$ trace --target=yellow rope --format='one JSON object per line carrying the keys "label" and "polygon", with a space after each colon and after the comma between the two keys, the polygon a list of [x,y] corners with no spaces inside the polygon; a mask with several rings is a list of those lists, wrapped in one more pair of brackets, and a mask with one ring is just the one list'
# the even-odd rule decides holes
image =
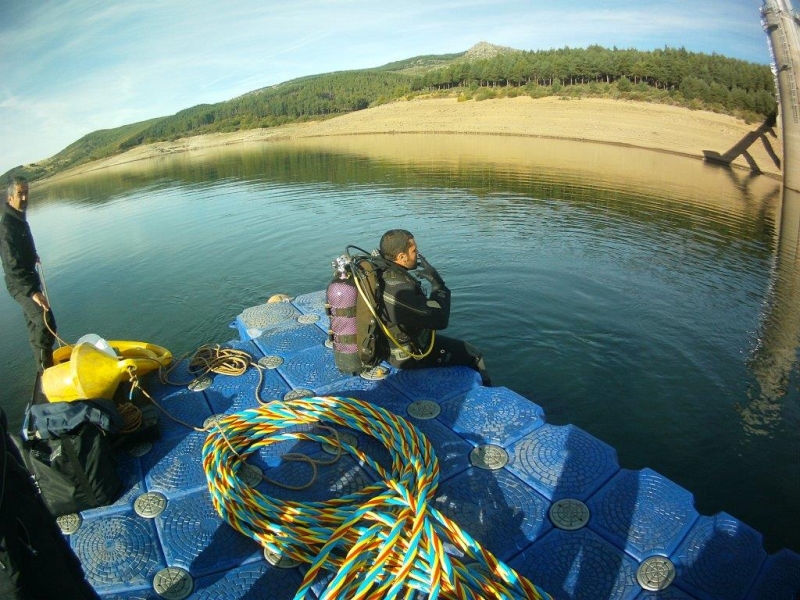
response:
{"label": "yellow rope", "polygon": [[59,343],[59,347],[60,346],[70,345],[62,339],[51,327],[49,321],[47,317],[49,310],[41,306],[43,313],[43,319],[45,326],[54,338]]}
{"label": "yellow rope", "polygon": [[121,430],[123,434],[131,433],[137,430],[142,426],[143,418],[141,410],[131,402],[126,402],[118,405],[117,407],[119,412],[123,419],[123,426]]}
{"label": "yellow rope", "polygon": [[177,386],[189,385],[209,373],[214,373],[232,376],[242,376],[251,366],[257,369],[258,375],[258,382],[255,388],[255,398],[258,404],[265,404],[264,400],[260,396],[260,389],[263,382],[263,372],[264,368],[252,359],[251,355],[244,351],[230,348],[225,348],[216,344],[199,346],[189,361],[188,370],[193,377],[190,381],[174,381],[168,378],[170,374],[187,355],[185,354],[173,362],[172,366],[166,369],[160,366],[159,371],[160,381],[165,384]]}

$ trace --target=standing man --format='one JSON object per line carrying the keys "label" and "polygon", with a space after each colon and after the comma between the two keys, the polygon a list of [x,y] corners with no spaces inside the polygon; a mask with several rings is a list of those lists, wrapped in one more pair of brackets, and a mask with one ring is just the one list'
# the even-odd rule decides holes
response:
{"label": "standing man", "polygon": [[7,197],[0,223],[0,251],[7,289],[12,298],[21,305],[26,321],[30,343],[33,350],[38,370],[42,371],[52,365],[52,350],[55,339],[56,323],[47,299],[42,291],[42,284],[36,268],[39,259],[26,215],[28,200],[28,181],[23,177],[17,176],[8,184]]}
{"label": "standing man", "polygon": [[[435,330],[444,330],[449,324],[451,293],[438,272],[418,251],[414,236],[406,230],[395,229],[386,232],[381,238],[380,251],[383,258],[393,264],[390,268],[383,270],[382,303],[388,318],[387,327],[400,346],[390,341],[390,364],[401,369],[462,365],[468,366],[479,372],[484,385],[492,385],[481,354],[474,346],[461,340],[438,335]],[[431,287],[430,297],[426,295],[418,279],[413,276],[410,271],[418,268],[416,276],[429,282]]]}

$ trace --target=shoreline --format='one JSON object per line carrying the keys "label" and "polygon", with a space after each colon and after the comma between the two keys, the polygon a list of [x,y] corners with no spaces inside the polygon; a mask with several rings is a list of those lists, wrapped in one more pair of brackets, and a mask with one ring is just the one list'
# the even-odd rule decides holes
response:
{"label": "shoreline", "polygon": [[[537,99],[522,97],[460,102],[455,98],[439,98],[398,101],[320,121],[290,124],[274,128],[199,135],[170,142],[159,142],[134,148],[124,153],[82,165],[41,181],[45,183],[69,178],[112,167],[162,156],[199,151],[222,146],[319,138],[378,135],[435,134],[530,138],[606,144],[624,148],[639,149],[704,160],[704,149],[723,154],[758,129],[759,123],[749,124],[728,115],[651,103],[596,98],[566,99],[551,97]],[[763,175],[778,179],[782,177],[781,169],[776,166],[769,150],[781,160],[783,151],[780,128],[776,127],[769,135],[760,136],[746,151]],[[753,170],[745,157],[740,156],[731,163],[732,168]]]}

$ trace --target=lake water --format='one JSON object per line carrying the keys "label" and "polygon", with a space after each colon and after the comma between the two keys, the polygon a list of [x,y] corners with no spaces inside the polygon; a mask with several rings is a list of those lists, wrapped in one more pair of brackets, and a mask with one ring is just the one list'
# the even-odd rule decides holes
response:
{"label": "lake water", "polygon": [[[780,181],[714,167],[695,159],[605,145],[504,137],[387,135],[251,144],[158,158],[32,188],[29,214],[62,338],[70,342],[91,331],[110,339],[144,340],[168,347],[176,355],[236,337],[228,324],[244,309],[280,292],[296,295],[324,289],[332,274],[330,263],[349,243],[372,250],[385,230],[399,226],[414,232],[420,248],[454,291],[450,335],[467,338],[483,350],[495,383],[515,390],[542,406],[551,424],[575,424],[615,447],[624,469],[650,467],[692,491],[701,514],[726,511],[764,533],[767,550],[789,547],[800,552],[800,401],[797,352],[800,335],[800,287],[797,261],[800,198],[782,196]],[[34,368],[18,305],[0,293],[0,322],[4,343],[0,373],[3,404],[16,426],[31,390]]]}

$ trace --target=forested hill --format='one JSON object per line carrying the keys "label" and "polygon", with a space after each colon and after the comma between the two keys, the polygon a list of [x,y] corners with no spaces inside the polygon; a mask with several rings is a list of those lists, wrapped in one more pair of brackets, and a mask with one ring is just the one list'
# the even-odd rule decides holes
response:
{"label": "forested hill", "polygon": [[456,95],[461,100],[477,101],[492,98],[526,95],[537,97],[554,95],[571,97],[594,96],[660,102],[727,113],[752,122],[776,113],[774,77],[769,67],[722,56],[688,52],[684,48],[643,51],[593,46],[583,49],[566,48],[525,52],[482,42],[465,52],[456,54],[420,56],[371,69],[346,71],[310,76],[263,88],[224,102],[193,106],[170,116],[88,134],[49,159],[10,170],[36,180],[80,164],[119,153],[139,145],[208,133],[272,127],[292,122],[323,119],[404,98],[435,95]]}

